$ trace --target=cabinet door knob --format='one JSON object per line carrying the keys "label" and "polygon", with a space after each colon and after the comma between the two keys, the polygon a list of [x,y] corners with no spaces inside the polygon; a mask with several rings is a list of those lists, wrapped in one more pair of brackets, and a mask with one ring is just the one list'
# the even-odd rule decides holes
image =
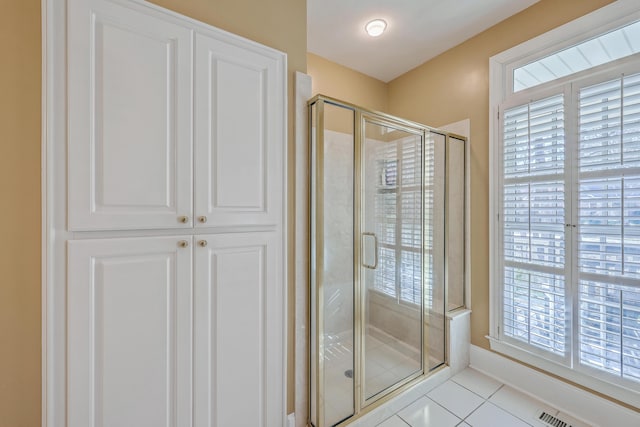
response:
{"label": "cabinet door knob", "polygon": [[178,220],[181,223],[186,223],[184,224],[188,223],[189,219],[189,217],[187,216],[180,216],[179,215]]}
{"label": "cabinet door knob", "polygon": [[207,217],[205,216],[200,216],[198,219],[200,223],[206,223],[207,221]]}
{"label": "cabinet door knob", "polygon": [[204,247],[206,247],[208,243],[206,240],[201,240],[198,242],[199,246]]}
{"label": "cabinet door knob", "polygon": [[181,248],[187,248],[189,245],[188,241],[184,240],[182,240],[178,242],[178,246]]}

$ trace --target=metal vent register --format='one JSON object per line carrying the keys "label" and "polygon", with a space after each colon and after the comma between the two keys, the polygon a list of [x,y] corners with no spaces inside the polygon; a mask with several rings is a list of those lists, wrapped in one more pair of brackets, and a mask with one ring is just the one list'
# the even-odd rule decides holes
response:
{"label": "metal vent register", "polygon": [[554,416],[543,411],[541,411],[540,416],[539,414],[538,419],[548,426],[557,427],[572,427],[572,425]]}

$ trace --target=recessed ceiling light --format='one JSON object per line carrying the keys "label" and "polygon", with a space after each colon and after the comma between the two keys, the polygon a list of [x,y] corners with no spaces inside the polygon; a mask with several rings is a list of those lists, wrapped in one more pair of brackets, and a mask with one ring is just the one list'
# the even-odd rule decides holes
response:
{"label": "recessed ceiling light", "polygon": [[365,27],[366,32],[372,37],[377,37],[381,35],[385,30],[387,26],[386,21],[380,19],[376,19],[367,23]]}

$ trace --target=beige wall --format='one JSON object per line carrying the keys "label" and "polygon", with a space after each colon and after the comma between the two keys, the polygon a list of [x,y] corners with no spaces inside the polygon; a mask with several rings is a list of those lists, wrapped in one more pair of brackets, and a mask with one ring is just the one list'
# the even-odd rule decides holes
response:
{"label": "beige wall", "polygon": [[217,27],[282,51],[288,53],[288,65],[290,73],[297,71],[306,72],[306,1],[295,0],[149,0],[153,3]]}
{"label": "beige wall", "polygon": [[[3,60],[0,70],[0,198],[3,208],[0,214],[0,273],[2,278],[0,282],[0,427],[35,427],[40,425],[41,413],[41,295],[40,291],[41,257],[40,151],[41,111],[41,0],[3,1],[0,17],[0,50]],[[156,0],[155,3],[229,31],[278,49],[287,53],[290,80],[289,137],[291,142],[293,125],[292,76],[295,71],[306,72],[306,1],[295,0]],[[289,374],[288,407],[293,408],[293,374]],[[293,373],[293,350],[289,346],[289,372]],[[293,288],[290,284],[290,318],[293,318]],[[290,344],[293,337],[293,322],[289,323]],[[291,176],[293,176],[293,161],[289,161]]]}
{"label": "beige wall", "polygon": [[312,91],[314,95],[321,94],[364,107],[371,110],[387,112],[388,108],[388,85],[381,81],[325,59],[309,52],[307,56],[307,72],[312,78]]}
{"label": "beige wall", "polygon": [[34,427],[40,425],[41,366],[40,301],[41,247],[40,158],[40,144],[41,116],[40,112],[41,58],[40,0],[3,1],[0,16],[0,54],[2,58],[0,69],[0,201],[2,208],[0,212],[0,351],[0,427]]}
{"label": "beige wall", "polygon": [[474,344],[488,349],[488,342],[485,337],[489,332],[489,224],[488,220],[489,198],[489,58],[494,55],[541,34],[605,5],[612,0],[542,0],[542,1],[390,82],[389,87],[389,107],[392,114],[438,127],[467,118],[471,119],[471,190],[471,288],[472,296],[471,339]]}

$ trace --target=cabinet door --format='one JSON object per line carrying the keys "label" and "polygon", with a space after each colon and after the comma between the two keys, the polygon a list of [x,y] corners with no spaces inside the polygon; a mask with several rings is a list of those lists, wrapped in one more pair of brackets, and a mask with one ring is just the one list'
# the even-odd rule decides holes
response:
{"label": "cabinet door", "polygon": [[196,226],[211,225],[274,225],[281,222],[285,150],[285,87],[286,67],[284,54],[254,45],[252,49],[196,34],[195,107],[195,130],[196,134],[195,151],[195,181],[196,197],[195,204]]}
{"label": "cabinet door", "polygon": [[69,229],[74,230],[162,228],[169,227],[191,227],[192,195],[192,31],[162,19],[148,12],[142,12],[104,0],[68,0],[68,78],[69,104],[68,201]]}
{"label": "cabinet door", "polygon": [[186,236],[68,241],[67,347],[68,427],[177,427],[190,426],[192,421],[192,260],[191,237]]}
{"label": "cabinet door", "polygon": [[233,234],[196,236],[195,261],[194,320],[195,353],[194,358],[194,427],[271,427],[284,425],[284,309],[284,285],[282,277],[280,245],[276,233]]}

